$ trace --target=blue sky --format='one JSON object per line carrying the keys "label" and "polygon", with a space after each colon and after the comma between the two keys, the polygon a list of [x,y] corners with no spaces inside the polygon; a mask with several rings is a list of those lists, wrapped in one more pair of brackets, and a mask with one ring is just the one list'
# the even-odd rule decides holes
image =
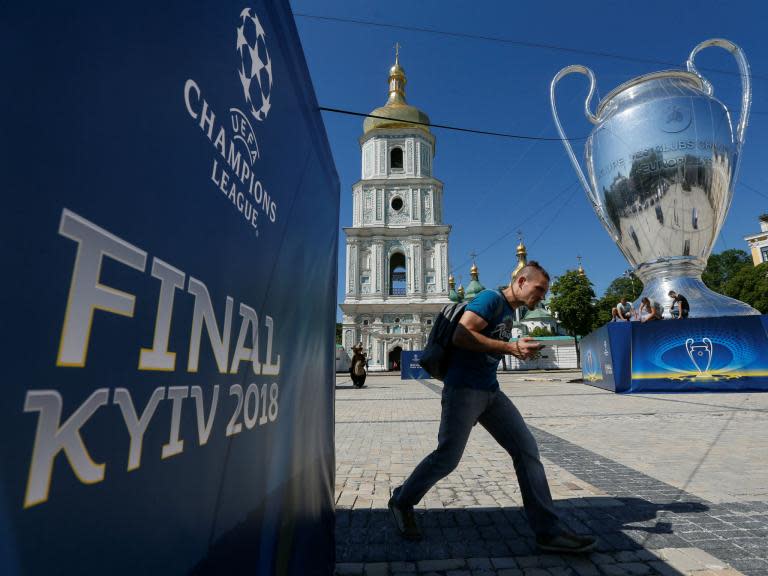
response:
{"label": "blue sky", "polygon": [[[759,2],[480,2],[412,1],[362,2],[291,0],[293,12],[365,20],[611,53],[642,59],[684,64],[691,49],[706,38],[725,37],[739,44],[747,54],[753,74],[753,103],[739,179],[729,215],[714,251],[747,247],[742,237],[759,231],[757,215],[768,210],[768,174],[765,169],[768,138],[768,10]],[[636,75],[669,68],[665,65],[416,32],[316,20],[299,16],[295,17],[320,106],[368,112],[386,102],[388,67],[392,65],[394,42],[401,43],[401,62],[408,76],[407,100],[427,113],[433,123],[536,136],[557,137],[549,106],[549,81],[561,67],[581,63],[595,70],[600,96]],[[469,279],[469,253],[476,250],[481,280],[487,287],[505,283],[515,263],[516,230],[521,227],[531,258],[541,261],[555,276],[576,267],[579,254],[598,295],[629,266],[594,216],[560,142],[532,142],[434,129],[438,144],[433,173],[444,182],[445,222],[452,225],[449,260],[466,285]],[[359,143],[363,119],[324,112],[324,119],[341,183],[341,226],[351,226],[351,185],[361,177]],[[700,71],[714,84],[716,96],[738,113],[740,86],[736,63],[727,52],[712,47],[696,57]],[[579,75],[562,81],[558,93],[561,119],[569,136],[586,136],[592,128],[581,113],[588,82]],[[340,249],[338,301],[343,301],[344,249]]]}

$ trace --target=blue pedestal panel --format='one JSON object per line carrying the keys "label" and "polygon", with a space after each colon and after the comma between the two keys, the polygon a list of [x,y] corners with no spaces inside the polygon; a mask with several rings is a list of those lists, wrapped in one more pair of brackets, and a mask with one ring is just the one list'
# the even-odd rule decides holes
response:
{"label": "blue pedestal panel", "polygon": [[661,321],[643,324],[636,322],[607,324],[581,340],[580,353],[583,377],[586,383],[620,393],[643,392],[738,391],[768,391],[768,316],[740,316]]}

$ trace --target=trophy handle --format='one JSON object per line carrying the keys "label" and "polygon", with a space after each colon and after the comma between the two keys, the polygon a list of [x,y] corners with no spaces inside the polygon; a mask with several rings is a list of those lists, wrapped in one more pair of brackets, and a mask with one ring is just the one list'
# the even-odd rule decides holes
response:
{"label": "trophy handle", "polygon": [[597,124],[598,120],[596,116],[590,111],[590,104],[596,88],[596,82],[594,74],[589,68],[581,65],[571,65],[560,70],[553,79],[550,85],[550,96],[552,112],[556,127],[570,160],[576,171],[579,179],[598,216],[603,220],[601,205],[599,199],[591,187],[567,137],[562,127],[557,111],[555,91],[557,83],[564,77],[573,73],[579,73],[588,77],[590,81],[590,88],[584,106],[584,111],[587,118],[592,124]]}
{"label": "trophy handle", "polygon": [[751,82],[749,65],[743,50],[737,45],[730,41],[725,39],[716,38],[704,41],[695,47],[690,54],[686,63],[687,70],[699,76],[704,84],[706,90],[711,95],[713,90],[710,82],[703,78],[696,68],[694,62],[695,56],[703,49],[714,46],[722,48],[730,52],[737,61],[740,71],[742,86],[742,92],[741,109],[739,121],[737,125],[736,138],[740,149],[744,142],[745,131],[748,120],[751,104],[752,97],[751,92]]}

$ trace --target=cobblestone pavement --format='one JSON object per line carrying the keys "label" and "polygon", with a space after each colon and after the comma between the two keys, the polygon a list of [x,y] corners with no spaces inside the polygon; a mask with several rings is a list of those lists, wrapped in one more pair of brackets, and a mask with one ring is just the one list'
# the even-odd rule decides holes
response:
{"label": "cobblestone pavement", "polygon": [[355,390],[347,377],[337,377],[336,420],[337,574],[394,575],[621,576],[646,574],[711,576],[768,575],[768,394],[617,395],[577,382],[578,372],[504,374],[499,378],[503,389],[520,409],[538,440],[553,496],[564,521],[575,531],[598,536],[597,552],[581,557],[538,554],[527,525],[511,459],[480,425],[474,429],[460,466],[426,495],[417,512],[426,538],[418,544],[402,540],[391,525],[387,504],[392,489],[400,484],[422,458],[435,447],[439,421],[441,383],[432,380],[402,381],[397,376],[369,375],[365,388]]}

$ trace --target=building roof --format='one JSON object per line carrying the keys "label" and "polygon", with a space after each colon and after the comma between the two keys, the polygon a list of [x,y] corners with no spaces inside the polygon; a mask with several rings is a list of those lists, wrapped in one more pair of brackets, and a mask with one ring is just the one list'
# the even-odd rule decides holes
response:
{"label": "building roof", "polygon": [[522,321],[537,320],[556,320],[550,313],[545,310],[540,308],[536,308],[536,309],[528,311]]}

